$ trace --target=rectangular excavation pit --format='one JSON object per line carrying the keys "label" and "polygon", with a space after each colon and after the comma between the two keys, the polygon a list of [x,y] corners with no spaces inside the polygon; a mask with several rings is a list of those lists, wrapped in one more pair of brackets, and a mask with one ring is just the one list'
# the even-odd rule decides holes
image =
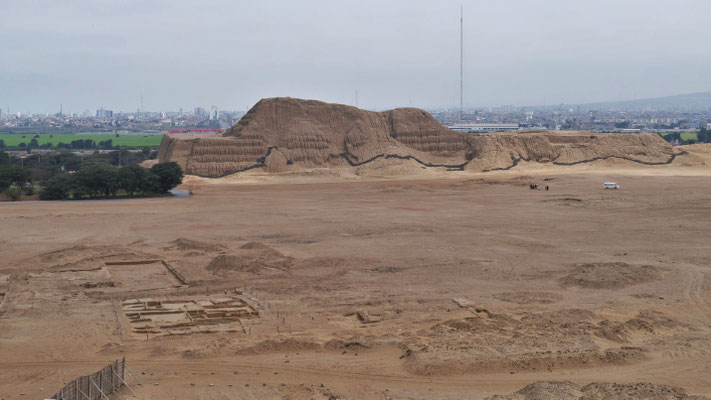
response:
{"label": "rectangular excavation pit", "polygon": [[216,297],[204,299],[159,300],[151,299],[138,299],[126,300],[122,302],[122,308],[131,325],[132,332],[140,335],[147,334],[148,336],[181,335],[196,333],[227,332],[245,332],[240,320],[255,317],[259,314],[245,301],[237,297]]}
{"label": "rectangular excavation pit", "polygon": [[105,267],[111,275],[112,279],[116,286],[124,290],[137,291],[144,291],[177,287],[184,284],[184,280],[178,276],[161,260],[140,260],[136,261],[106,262]]}

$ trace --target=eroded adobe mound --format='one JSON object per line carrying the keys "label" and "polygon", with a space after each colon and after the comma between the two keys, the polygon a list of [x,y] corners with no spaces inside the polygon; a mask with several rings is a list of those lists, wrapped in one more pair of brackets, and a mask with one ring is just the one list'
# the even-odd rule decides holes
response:
{"label": "eroded adobe mound", "polygon": [[458,170],[486,171],[512,168],[522,160],[568,165],[610,158],[617,158],[647,164],[663,164],[671,162],[674,156],[671,146],[654,134],[609,134],[597,135],[585,132],[524,132],[477,135],[457,133],[441,125],[428,112],[413,108],[403,108],[380,112],[367,111],[350,106],[289,98],[262,99],[234,126],[222,135],[206,137],[183,135],[165,135],[158,154],[161,161],[177,161],[190,174],[211,177],[217,177],[258,168],[277,173],[300,168],[359,166],[382,158],[414,160],[427,167],[442,167]]}

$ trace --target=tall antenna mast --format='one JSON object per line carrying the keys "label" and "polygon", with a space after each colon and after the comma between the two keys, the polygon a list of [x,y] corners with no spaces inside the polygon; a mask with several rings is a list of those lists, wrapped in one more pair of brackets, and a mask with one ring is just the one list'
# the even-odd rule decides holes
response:
{"label": "tall antenna mast", "polygon": [[142,93],[140,97],[141,103],[141,113],[145,112],[144,111],[143,97]]}
{"label": "tall antenna mast", "polygon": [[460,104],[459,117],[460,123],[462,119],[463,105],[463,5],[461,5],[460,14]]}

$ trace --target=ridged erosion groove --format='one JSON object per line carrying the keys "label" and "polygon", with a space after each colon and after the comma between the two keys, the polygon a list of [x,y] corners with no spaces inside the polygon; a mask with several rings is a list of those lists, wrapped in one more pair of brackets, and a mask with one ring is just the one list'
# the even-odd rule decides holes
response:
{"label": "ridged erosion groove", "polygon": [[634,159],[629,157],[621,156],[615,156],[597,157],[587,160],[573,162],[567,163],[562,162],[558,162],[555,160],[551,161],[555,165],[565,166],[574,165],[590,162],[615,158],[635,162],[641,164],[653,166],[654,165],[666,165],[670,164],[674,161],[677,156],[689,154],[685,151],[681,151],[681,152],[677,154],[673,153],[668,160],[659,162],[650,162],[639,160]]}
{"label": "ridged erosion groove", "polygon": [[428,163],[421,160],[413,156],[409,155],[404,156],[396,154],[389,154],[385,153],[377,155],[367,160],[360,162],[355,162],[350,158],[351,156],[347,150],[339,155],[346,160],[350,166],[355,167],[361,166],[372,162],[380,158],[390,159],[413,160],[420,164],[424,166],[431,167],[441,167],[446,168],[450,170],[454,170],[463,171],[465,167],[470,161],[460,164],[449,165],[445,164],[440,164]]}
{"label": "ridged erosion groove", "polygon": [[[412,160],[426,167],[439,168],[447,168],[448,171],[464,171],[465,168],[472,160],[459,164],[441,164],[429,163],[410,155],[404,155],[383,153],[366,160],[360,162],[352,161],[351,156],[346,150],[338,156],[342,158],[352,167],[357,167],[371,163],[381,158],[386,159]],[[685,150],[679,153],[671,155],[668,160],[657,162],[651,162],[639,160],[629,157],[614,155],[601,157],[597,157],[568,163],[556,161],[558,157],[550,162],[554,165],[561,166],[569,166],[588,163],[596,161],[611,159],[619,159],[650,166],[671,164],[677,157],[688,154]],[[192,175],[209,178],[219,178],[240,173],[250,170],[265,167],[265,160],[270,155],[273,150],[278,150],[277,146],[270,146],[264,156],[260,157],[255,164],[236,171],[226,173],[216,176],[197,174]],[[533,161],[533,158],[519,157],[512,157],[512,161],[511,165],[504,167],[498,167],[480,171],[484,173],[509,170],[515,167],[522,161],[528,162]],[[287,164],[291,164],[292,160],[287,160]]]}
{"label": "ridged erosion groove", "polygon": [[[685,151],[682,151],[677,154],[672,154],[668,160],[657,162],[650,162],[634,159],[629,157],[612,155],[610,156],[599,157],[567,163],[563,162],[556,162],[557,158],[551,161],[552,164],[559,166],[569,166],[587,163],[614,158],[651,166],[658,165],[667,165],[672,163],[677,156],[689,154]],[[530,158],[519,157],[517,158],[512,158],[512,164],[506,167],[493,168],[481,171],[482,172],[504,171],[512,169],[522,161],[529,162],[533,160]]]}

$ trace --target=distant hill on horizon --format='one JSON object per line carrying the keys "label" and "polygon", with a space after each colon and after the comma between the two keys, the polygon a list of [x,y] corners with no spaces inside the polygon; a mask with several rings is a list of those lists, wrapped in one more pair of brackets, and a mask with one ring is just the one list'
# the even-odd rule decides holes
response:
{"label": "distant hill on horizon", "polygon": [[693,93],[651,98],[632,100],[601,102],[573,104],[565,104],[534,107],[540,109],[553,109],[561,107],[566,108],[575,108],[580,107],[581,110],[608,109],[621,110],[640,110],[659,111],[663,110],[676,111],[711,111],[711,91]]}

